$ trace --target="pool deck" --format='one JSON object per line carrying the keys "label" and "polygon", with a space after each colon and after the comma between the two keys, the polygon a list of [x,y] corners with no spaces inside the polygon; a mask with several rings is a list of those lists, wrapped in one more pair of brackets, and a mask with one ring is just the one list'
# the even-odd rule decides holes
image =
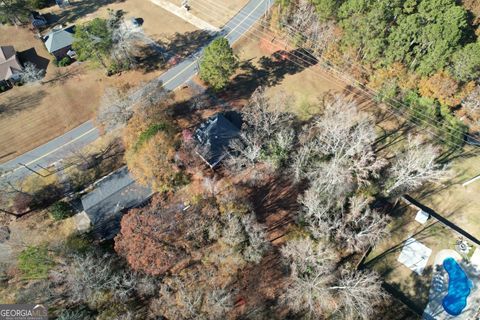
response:
{"label": "pool deck", "polygon": [[[422,319],[431,320],[473,320],[480,319],[480,292],[479,288],[480,282],[480,270],[477,266],[463,260],[459,253],[453,250],[448,249],[444,250],[441,250],[435,257],[433,268],[432,282],[429,294],[429,302],[424,311]],[[453,258],[457,261],[473,284],[470,294],[467,299],[467,305],[461,314],[457,316],[452,316],[445,312],[442,303],[443,298],[448,294],[448,274],[443,267],[443,261],[449,257]]]}

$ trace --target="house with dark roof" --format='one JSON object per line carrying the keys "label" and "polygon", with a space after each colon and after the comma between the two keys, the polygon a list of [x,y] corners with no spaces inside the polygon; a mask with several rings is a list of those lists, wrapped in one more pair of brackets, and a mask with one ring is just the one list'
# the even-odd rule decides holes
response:
{"label": "house with dark roof", "polygon": [[19,81],[20,76],[20,72],[22,71],[23,67],[21,63],[13,46],[0,46],[0,85],[11,86],[13,82]]}
{"label": "house with dark roof", "polygon": [[229,112],[227,113],[218,113],[211,117],[197,128],[194,134],[194,138],[197,142],[198,145],[195,151],[212,169],[220,163],[228,153],[229,146],[231,141],[239,137],[241,125],[241,118],[239,114],[235,112]]}
{"label": "house with dark roof", "polygon": [[49,33],[43,37],[44,43],[48,52],[52,54],[58,60],[60,60],[66,56],[70,50],[73,43],[74,37],[74,25],[66,28],[55,28]]}
{"label": "house with dark roof", "polygon": [[[96,182],[93,187],[93,190],[89,192],[81,198],[81,204],[84,210],[76,216],[77,229],[91,229],[93,236],[99,240],[111,239],[119,232],[121,219],[126,210],[140,206],[150,199],[153,194],[152,189],[138,184],[130,175],[126,166],[117,170]],[[84,227],[79,227],[80,223]]]}

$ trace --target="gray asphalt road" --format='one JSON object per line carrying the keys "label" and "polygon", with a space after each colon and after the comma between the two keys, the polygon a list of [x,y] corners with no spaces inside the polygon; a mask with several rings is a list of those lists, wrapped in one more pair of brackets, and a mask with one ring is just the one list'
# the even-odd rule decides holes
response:
{"label": "gray asphalt road", "polygon": [[[91,120],[37,148],[0,165],[1,178],[8,178],[10,181],[22,178],[31,172],[24,165],[34,169],[42,167],[46,167],[60,160],[74,150],[82,147],[96,140],[99,136],[99,132],[95,127]],[[221,30],[221,35],[225,36],[232,44],[236,41],[265,14],[269,7],[273,4],[273,0],[250,0],[248,4],[239,11]],[[194,76],[198,70],[198,59],[201,55],[203,49],[191,57],[171,68],[154,81],[161,81],[166,90],[173,90],[182,85]]]}

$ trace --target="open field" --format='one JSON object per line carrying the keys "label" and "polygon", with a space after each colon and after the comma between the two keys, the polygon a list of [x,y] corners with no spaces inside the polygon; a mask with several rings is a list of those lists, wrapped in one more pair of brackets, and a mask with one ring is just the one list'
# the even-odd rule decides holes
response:
{"label": "open field", "polygon": [[[237,12],[248,3],[248,0],[189,0],[188,3],[191,9],[189,10],[192,14],[216,27],[221,27]],[[177,6],[181,6],[183,0],[168,0]]]}
{"label": "open field", "polygon": [[[315,105],[321,97],[328,93],[341,92],[346,89],[346,84],[340,83],[327,74],[319,65],[303,69],[293,63],[292,67],[298,67],[298,70],[284,74],[278,77],[273,86],[267,86],[266,91],[269,96],[280,94],[287,92],[293,99],[291,106],[293,110],[286,110],[294,113],[303,119],[308,117],[320,111]],[[250,62],[259,67],[261,57],[270,57],[274,52],[285,49],[278,46],[274,46],[264,40],[260,40],[249,32],[246,36],[237,42],[234,46],[236,53],[242,62]]]}
{"label": "open field", "polygon": [[[130,71],[111,77],[106,77],[104,70],[93,68],[85,63],[81,64],[77,63],[65,68],[57,68],[51,61],[52,57],[48,53],[40,39],[35,39],[33,33],[27,29],[8,26],[0,26],[0,45],[13,45],[18,52],[29,50],[29,55],[34,48],[38,59],[46,69],[46,76],[43,80],[46,84],[16,87],[0,95],[0,162],[6,161],[35,147],[44,143],[94,117],[102,95],[105,88],[111,86],[136,87],[139,83],[153,79],[161,74],[163,70],[143,71]],[[147,1],[137,0],[128,0],[97,7],[96,11],[89,13],[87,17],[82,16],[71,22],[107,15],[107,8],[125,10],[129,16],[143,17],[145,31],[157,38],[172,38],[176,32],[190,34],[195,32],[195,28],[160,8]],[[58,70],[70,74],[61,80],[53,81],[58,75]],[[176,47],[188,46],[182,37],[177,37]],[[74,10],[78,2],[73,2],[72,8],[58,14],[68,14],[69,10]],[[88,1],[82,1],[80,5],[84,6]]]}
{"label": "open field", "polygon": [[195,27],[146,0],[127,0],[123,1],[103,0],[99,1],[91,0],[75,0],[70,2],[71,6],[64,10],[62,10],[56,6],[42,10],[43,13],[50,13],[55,16],[54,20],[58,20],[59,24],[78,24],[92,19],[97,17],[106,18],[108,15],[108,10],[124,10],[127,21],[133,17],[143,20],[142,27],[146,34],[156,40],[169,37],[175,33],[183,33],[195,31]]}

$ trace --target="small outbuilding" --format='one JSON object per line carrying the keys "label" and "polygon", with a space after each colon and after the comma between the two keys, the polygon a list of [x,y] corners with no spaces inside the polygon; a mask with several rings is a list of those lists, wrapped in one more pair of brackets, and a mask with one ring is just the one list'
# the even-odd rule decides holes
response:
{"label": "small outbuilding", "polygon": [[74,25],[69,27],[63,28],[59,27],[55,28],[43,38],[46,47],[48,52],[52,54],[57,60],[61,60],[63,58],[67,56],[67,54],[71,49],[73,43],[74,37]]}
{"label": "small outbuilding", "polygon": [[198,145],[195,151],[212,169],[220,163],[228,153],[229,146],[231,141],[239,137],[241,125],[241,119],[239,114],[235,112],[230,112],[228,113],[217,113],[199,126],[195,132],[194,137]]}

